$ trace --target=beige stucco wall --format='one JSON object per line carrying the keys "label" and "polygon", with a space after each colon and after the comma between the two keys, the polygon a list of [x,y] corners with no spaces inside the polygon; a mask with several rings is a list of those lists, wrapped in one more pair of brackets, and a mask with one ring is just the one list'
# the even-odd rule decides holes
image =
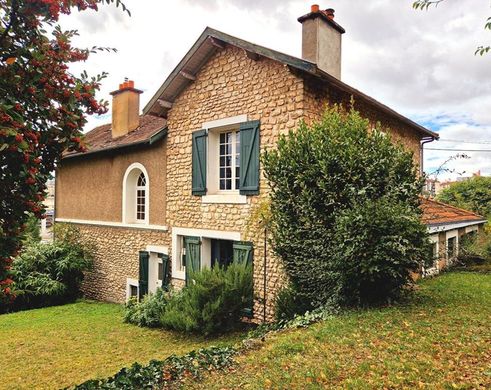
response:
{"label": "beige stucco wall", "polygon": [[58,218],[115,222],[122,222],[122,210],[123,178],[128,167],[133,163],[141,163],[147,170],[149,177],[150,205],[149,216],[149,223],[155,225],[165,225],[166,206],[165,202],[166,182],[165,178],[166,166],[166,156],[165,139],[149,147],[103,154],[63,160],[56,173],[56,217]]}

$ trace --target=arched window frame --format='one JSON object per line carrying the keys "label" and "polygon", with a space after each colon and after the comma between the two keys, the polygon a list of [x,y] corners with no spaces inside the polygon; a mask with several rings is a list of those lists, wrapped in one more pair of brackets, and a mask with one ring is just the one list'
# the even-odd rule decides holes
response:
{"label": "arched window frame", "polygon": [[[126,170],[123,180],[123,186],[122,190],[123,194],[122,205],[122,222],[128,224],[149,224],[149,201],[150,197],[149,184],[149,176],[145,167],[140,163],[133,163]],[[146,182],[144,187],[145,191],[145,218],[142,220],[138,220],[136,210],[137,201],[136,197],[138,180],[142,172],[145,176]]]}

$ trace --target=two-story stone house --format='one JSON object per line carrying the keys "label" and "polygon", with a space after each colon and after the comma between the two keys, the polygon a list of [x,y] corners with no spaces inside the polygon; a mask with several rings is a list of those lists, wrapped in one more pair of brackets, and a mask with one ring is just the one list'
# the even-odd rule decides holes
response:
{"label": "two-story stone house", "polygon": [[254,315],[256,319],[272,318],[274,297],[283,282],[281,267],[265,242],[263,232],[247,233],[246,225],[255,206],[269,195],[259,158],[265,149],[274,147],[280,135],[296,127],[301,119],[309,123],[320,118],[327,105],[337,103],[348,104],[353,96],[356,109],[373,122],[380,121],[395,141],[401,142],[414,153],[415,162],[420,163],[421,142],[438,138],[436,134],[341,81],[341,38],[345,30],[334,20],[334,10],[321,11],[314,5],[312,11],[298,19],[302,26],[302,59],[253,44],[210,28],[206,29],[139,114],[139,92],[131,82],[126,82],[113,92],[112,123],[95,128],[85,136],[90,149],[85,153],[66,153],[56,174],[56,222],[76,224],[86,238],[95,244],[97,251],[94,270],[86,278],[83,289],[88,297],[123,303],[128,296],[153,291],[164,282],[168,271],[172,285],[180,286],[185,283],[187,271],[230,261],[235,257],[253,260],[255,300]]}

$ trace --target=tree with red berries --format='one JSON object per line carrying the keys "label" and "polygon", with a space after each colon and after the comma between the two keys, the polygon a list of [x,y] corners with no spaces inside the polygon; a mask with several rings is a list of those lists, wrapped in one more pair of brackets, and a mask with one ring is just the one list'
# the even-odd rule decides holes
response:
{"label": "tree with red berries", "polygon": [[78,31],[63,31],[57,23],[61,14],[70,14],[72,10],[84,11],[90,9],[97,11],[99,5],[113,3],[130,13],[119,0],[0,0],[0,300],[13,299],[9,270],[12,259],[20,251],[21,235],[30,214],[43,219],[44,208],[42,203],[46,195],[46,182],[60,160],[64,150],[86,151],[82,130],[88,115],[107,113],[107,101],[97,101],[95,97],[105,73],[90,78],[85,72],[77,78],[69,70],[69,64],[86,60],[92,52],[109,49],[95,47],[88,49],[73,47],[71,41]]}

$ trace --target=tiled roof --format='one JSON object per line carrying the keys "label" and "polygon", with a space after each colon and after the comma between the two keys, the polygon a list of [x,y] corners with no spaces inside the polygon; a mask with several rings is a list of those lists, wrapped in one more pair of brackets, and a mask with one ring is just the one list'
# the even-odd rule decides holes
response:
{"label": "tiled roof", "polygon": [[63,158],[68,158],[101,152],[116,149],[143,144],[147,143],[150,144],[161,138],[161,136],[165,135],[167,122],[165,119],[154,115],[140,115],[140,125],[137,129],[123,136],[112,139],[111,124],[107,124],[99,126],[88,132],[85,136],[85,141],[89,150],[85,153],[75,152],[68,152],[64,154]]}
{"label": "tiled roof", "polygon": [[425,198],[422,198],[420,207],[423,212],[422,220],[425,225],[433,225],[468,222],[486,221],[483,217],[473,212],[455,207],[450,205]]}

